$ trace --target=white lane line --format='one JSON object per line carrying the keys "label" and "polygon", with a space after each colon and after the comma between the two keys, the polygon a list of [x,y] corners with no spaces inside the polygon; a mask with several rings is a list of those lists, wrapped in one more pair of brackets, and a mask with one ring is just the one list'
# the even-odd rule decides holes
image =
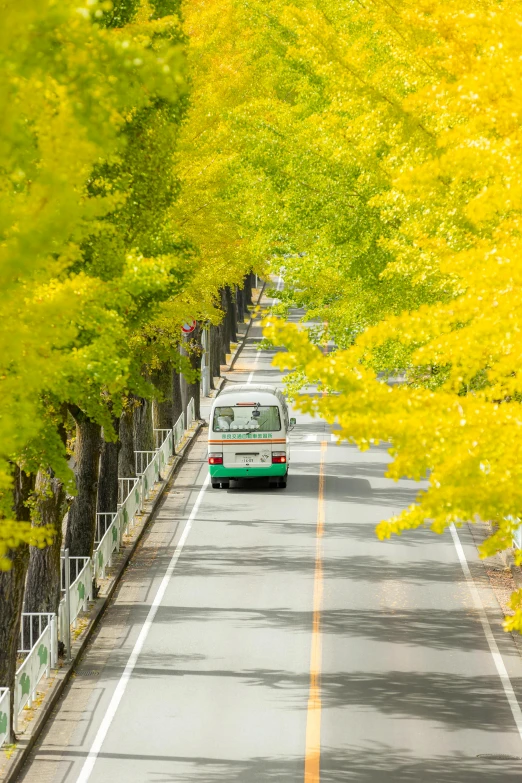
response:
{"label": "white lane line", "polygon": [[[254,366],[252,371],[250,373],[246,385],[251,385],[254,377],[261,352],[257,349],[256,356],[254,362]],[[276,289],[277,291],[281,291],[282,277],[280,274],[278,281]],[[271,307],[273,307],[277,300],[275,297],[272,301]]]}
{"label": "white lane line", "polygon": [[304,439],[306,443],[307,442],[316,442],[317,438],[317,435],[315,434],[307,434]]}
{"label": "white lane line", "polygon": [[474,604],[479,616],[494,663],[521,739],[522,739],[522,712],[516,696],[508,673],[493,633],[477,587],[473,580],[459,536],[453,523],[450,530],[460,563],[470,591]]}
{"label": "white lane line", "polygon": [[107,710],[99,728],[93,743],[81,770],[77,783],[86,783],[89,779],[109,729],[117,711],[152,625],[169,583],[202,501],[206,489],[209,483],[209,474],[207,474],[188,519],[185,527],[159,587],[146,619],[126,665],[125,669],[116,687]]}
{"label": "white lane line", "polygon": [[253,370],[250,372],[246,385],[251,385],[255,374],[260,355],[260,351],[258,349],[256,352],[256,357],[255,357]]}

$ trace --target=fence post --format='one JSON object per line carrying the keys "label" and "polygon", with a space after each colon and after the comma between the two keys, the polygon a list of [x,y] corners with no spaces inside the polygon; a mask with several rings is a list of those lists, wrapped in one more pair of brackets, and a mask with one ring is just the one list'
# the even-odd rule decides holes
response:
{"label": "fence post", "polygon": [[[58,618],[56,614],[51,617],[51,643],[50,658],[49,667],[56,667],[57,663],[58,656],[57,651],[57,644]],[[46,675],[49,676],[50,672]]]}
{"label": "fence post", "polygon": [[71,660],[71,642],[70,619],[70,572],[69,549],[67,548],[64,553],[65,581],[65,619],[64,640],[66,651],[66,660],[69,664]]}
{"label": "fence post", "polygon": [[144,512],[144,508],[145,502],[143,487],[144,487],[143,476],[140,476],[136,485],[138,489],[140,500],[138,508],[139,508],[139,513],[141,516]]}
{"label": "fence post", "polygon": [[[3,741],[0,736],[0,748],[4,744],[10,744],[11,740],[10,719],[10,707],[11,693],[8,688],[0,687],[0,714],[2,723],[5,727],[5,731],[3,731],[4,737]],[[1,728],[0,732],[2,732]]]}
{"label": "fence post", "polygon": [[[187,383],[183,374],[181,372],[180,376],[180,380],[181,402],[183,418],[183,430],[187,429],[186,422],[187,389]],[[179,348],[180,355],[186,357],[187,353],[185,346],[187,337],[183,334]]]}
{"label": "fence post", "polygon": [[209,350],[209,333],[207,329],[203,329],[202,334],[202,348],[203,348],[201,369],[202,385],[202,397],[208,397],[210,393],[210,373]]}

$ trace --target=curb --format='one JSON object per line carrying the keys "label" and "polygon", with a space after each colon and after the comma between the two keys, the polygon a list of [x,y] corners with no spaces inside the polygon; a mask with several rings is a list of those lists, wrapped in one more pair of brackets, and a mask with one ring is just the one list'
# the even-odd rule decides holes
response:
{"label": "curb", "polygon": [[106,595],[98,599],[90,617],[90,621],[73,653],[72,662],[65,664],[58,670],[48,693],[31,725],[31,732],[27,740],[19,740],[12,756],[8,761],[6,769],[0,776],[1,783],[14,783],[57,703],[63,694],[70,679],[80,662],[84,652],[106,610],[109,605],[117,587],[144,534],[153,521],[157,510],[171,481],[184,462],[199,434],[205,425],[201,420],[183,447],[180,454],[176,455],[168,474],[161,484],[141,527],[118,566]]}

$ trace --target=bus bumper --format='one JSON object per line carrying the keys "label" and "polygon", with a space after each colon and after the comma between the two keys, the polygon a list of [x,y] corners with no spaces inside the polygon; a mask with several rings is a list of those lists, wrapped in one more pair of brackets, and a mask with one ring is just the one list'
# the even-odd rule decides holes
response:
{"label": "bus bumper", "polygon": [[263,467],[228,467],[221,465],[217,465],[209,466],[209,471],[211,479],[223,480],[232,479],[244,479],[264,477],[281,477],[286,475],[288,467],[287,463],[281,464],[274,464]]}

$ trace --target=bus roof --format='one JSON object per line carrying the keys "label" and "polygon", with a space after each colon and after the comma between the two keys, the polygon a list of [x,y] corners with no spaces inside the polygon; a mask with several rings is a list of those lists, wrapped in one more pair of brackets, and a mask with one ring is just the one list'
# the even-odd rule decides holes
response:
{"label": "bus roof", "polygon": [[268,384],[248,384],[236,384],[228,385],[220,391],[219,396],[226,394],[232,393],[236,394],[257,392],[261,392],[273,394],[274,396],[278,396],[277,392],[279,391],[276,387]]}

